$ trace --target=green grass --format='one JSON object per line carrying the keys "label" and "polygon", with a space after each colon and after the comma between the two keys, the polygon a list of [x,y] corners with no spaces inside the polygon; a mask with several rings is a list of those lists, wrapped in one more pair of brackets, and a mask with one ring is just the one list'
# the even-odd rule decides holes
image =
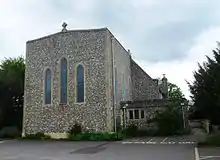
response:
{"label": "green grass", "polygon": [[199,140],[198,145],[201,146],[220,146],[220,134],[217,134],[213,135],[208,135],[203,138]]}
{"label": "green grass", "polygon": [[[70,136],[66,139],[61,139],[60,140],[72,141],[115,141],[122,140],[124,138],[123,134],[119,133],[113,133],[103,132],[105,133],[99,132],[94,133],[84,132],[83,133],[71,134],[68,135]],[[54,139],[53,139],[49,136],[44,134],[45,133],[38,133],[34,134],[29,134],[24,137],[17,138],[19,139],[17,140],[59,140],[60,139]]]}
{"label": "green grass", "polygon": [[24,139],[31,140],[47,140],[51,139],[51,137],[47,135],[46,135],[43,133],[39,133],[41,132],[34,134],[28,134],[24,137],[19,138],[22,139],[23,139],[26,140]]}
{"label": "green grass", "polygon": [[86,141],[84,140],[89,141],[116,141],[121,140],[123,139],[123,135],[120,133],[107,133],[109,132],[101,133],[95,133],[83,132],[85,133],[81,133],[74,135],[75,134],[70,134],[68,138],[69,140],[74,141]]}

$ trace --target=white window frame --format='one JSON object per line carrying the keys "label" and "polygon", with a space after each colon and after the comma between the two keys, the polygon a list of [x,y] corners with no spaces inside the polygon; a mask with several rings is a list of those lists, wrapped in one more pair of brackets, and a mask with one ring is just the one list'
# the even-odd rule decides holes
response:
{"label": "white window frame", "polygon": [[[136,109],[128,109],[127,116],[129,120],[136,120],[145,119],[146,117],[145,116],[146,114],[144,109],[140,109],[138,108]],[[138,110],[138,119],[135,118],[135,110]],[[130,118],[130,111],[132,111],[133,115],[133,119]],[[141,111],[144,111],[144,116],[142,119],[141,116]]]}

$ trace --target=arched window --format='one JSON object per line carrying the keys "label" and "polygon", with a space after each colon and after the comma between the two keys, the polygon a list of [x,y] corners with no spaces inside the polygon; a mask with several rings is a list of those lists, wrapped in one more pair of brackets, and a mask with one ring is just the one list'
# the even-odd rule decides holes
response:
{"label": "arched window", "polygon": [[44,98],[45,104],[51,104],[51,92],[52,78],[52,73],[50,69],[48,67],[45,72],[45,79],[44,94]]}
{"label": "arched window", "polygon": [[76,76],[77,80],[76,78],[77,82],[77,88],[76,101],[79,102],[84,102],[84,69],[83,64],[82,66],[81,64],[77,66],[77,74],[76,72],[77,76],[76,74],[77,78]]}
{"label": "arched window", "polygon": [[62,58],[61,61],[60,76],[60,103],[65,104],[67,103],[67,69],[68,71],[67,66],[67,62],[66,58]]}

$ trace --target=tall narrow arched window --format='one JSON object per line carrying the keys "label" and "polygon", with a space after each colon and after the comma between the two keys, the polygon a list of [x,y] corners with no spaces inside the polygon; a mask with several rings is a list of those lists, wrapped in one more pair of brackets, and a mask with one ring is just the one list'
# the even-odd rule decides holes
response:
{"label": "tall narrow arched window", "polygon": [[44,98],[45,104],[51,104],[51,92],[52,78],[52,73],[50,69],[48,69],[50,68],[46,69],[45,74],[45,82],[44,86],[45,84],[44,89]]}
{"label": "tall narrow arched window", "polygon": [[77,74],[76,72],[77,76],[76,74],[77,78],[76,76],[77,84],[77,88],[76,101],[80,103],[80,102],[84,102],[84,69],[83,64],[82,66],[81,64],[77,66]]}
{"label": "tall narrow arched window", "polygon": [[62,58],[61,61],[60,76],[60,103],[65,104],[67,103],[67,72],[68,70],[67,66],[67,62],[66,58]]}

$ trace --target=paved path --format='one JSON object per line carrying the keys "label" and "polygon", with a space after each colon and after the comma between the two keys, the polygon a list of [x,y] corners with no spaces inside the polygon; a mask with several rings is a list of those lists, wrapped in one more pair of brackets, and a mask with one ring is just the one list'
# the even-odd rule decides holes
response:
{"label": "paved path", "polygon": [[125,145],[121,144],[121,142],[75,142],[53,141],[6,141],[0,144],[0,154],[1,160],[74,160],[135,160],[195,160],[194,145],[191,144],[185,145],[176,144],[172,145],[166,145],[162,144],[154,145],[143,145],[139,144]]}

